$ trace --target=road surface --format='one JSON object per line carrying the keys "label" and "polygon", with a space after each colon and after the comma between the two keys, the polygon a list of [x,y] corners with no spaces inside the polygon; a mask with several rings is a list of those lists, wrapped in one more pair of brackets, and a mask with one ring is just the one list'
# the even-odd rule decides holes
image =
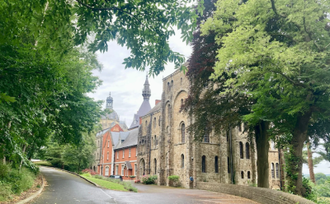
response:
{"label": "road surface", "polygon": [[132,204],[183,204],[189,203],[198,204],[202,203],[205,204],[217,203],[226,204],[257,204],[256,202],[243,198],[230,195],[194,189],[186,189],[166,187],[162,186],[135,184],[139,191],[138,193],[130,192],[123,192],[104,189],[96,187],[88,182],[79,177],[63,171],[57,170],[51,168],[41,167],[40,169],[47,181],[47,185],[41,195],[32,202],[34,204],[72,204],[70,203],[110,204],[114,203],[119,204],[131,203]]}

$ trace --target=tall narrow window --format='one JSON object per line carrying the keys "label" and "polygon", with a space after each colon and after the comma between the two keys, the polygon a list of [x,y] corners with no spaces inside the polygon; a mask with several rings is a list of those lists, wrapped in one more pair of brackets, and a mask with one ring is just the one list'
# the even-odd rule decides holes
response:
{"label": "tall narrow window", "polygon": [[159,115],[158,123],[159,127],[161,123],[161,119]]}
{"label": "tall narrow window", "polygon": [[181,142],[184,143],[185,143],[185,125],[186,124],[182,123],[181,128]]}
{"label": "tall narrow window", "polygon": [[206,128],[205,127],[204,134],[203,142],[208,143],[209,143],[209,130]]}
{"label": "tall narrow window", "polygon": [[182,153],[181,158],[181,168],[184,168],[184,155]]}
{"label": "tall narrow window", "polygon": [[276,163],[276,178],[279,178],[279,165],[280,164]]}
{"label": "tall narrow window", "polygon": [[272,178],[275,178],[274,169],[274,163],[272,163],[271,166],[271,170]]}
{"label": "tall narrow window", "polygon": [[147,130],[148,130],[147,126],[148,124],[146,120],[145,122],[145,134],[147,134]]}
{"label": "tall narrow window", "polygon": [[134,164],[134,175],[137,175],[137,164]]}
{"label": "tall narrow window", "polygon": [[244,158],[243,147],[243,143],[241,142],[239,142],[240,154],[240,158],[243,159]]}
{"label": "tall narrow window", "polygon": [[247,141],[246,146],[246,159],[250,159],[250,153],[249,144]]}
{"label": "tall narrow window", "polygon": [[241,178],[244,179],[244,173],[245,172],[241,171]]}
{"label": "tall narrow window", "polygon": [[206,173],[206,157],[204,154],[202,157],[202,172],[205,173]]}
{"label": "tall narrow window", "polygon": [[125,154],[125,149],[123,149],[123,154],[122,158],[126,157],[124,156]]}
{"label": "tall narrow window", "polygon": [[215,169],[215,173],[218,173],[218,156],[215,156],[215,161],[214,165]]}
{"label": "tall narrow window", "polygon": [[230,160],[228,156],[227,159],[227,166],[228,170],[227,168],[228,173],[231,173],[230,168]]}
{"label": "tall narrow window", "polygon": [[155,157],[154,162],[154,174],[157,174],[157,161]]}
{"label": "tall narrow window", "polygon": [[109,176],[109,166],[106,166],[105,171],[105,176]]}
{"label": "tall narrow window", "polygon": [[108,141],[108,148],[110,145],[110,141]]}
{"label": "tall narrow window", "polygon": [[109,160],[109,152],[107,152],[107,160]]}
{"label": "tall narrow window", "polygon": [[131,157],[131,148],[129,148],[129,157]]}
{"label": "tall narrow window", "polygon": [[124,176],[124,165],[121,165],[121,175]]}
{"label": "tall narrow window", "polygon": [[116,165],[116,167],[115,174],[118,175],[118,165]]}
{"label": "tall narrow window", "polygon": [[156,126],[156,117],[154,117],[153,124],[154,129]]}
{"label": "tall narrow window", "polygon": [[251,174],[249,170],[247,173],[247,176],[249,180],[251,177],[251,175],[249,174]]}

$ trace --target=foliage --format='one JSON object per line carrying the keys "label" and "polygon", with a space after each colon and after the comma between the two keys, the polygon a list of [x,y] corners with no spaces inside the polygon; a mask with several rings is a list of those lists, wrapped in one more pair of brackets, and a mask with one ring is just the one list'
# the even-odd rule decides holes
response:
{"label": "foliage", "polygon": [[179,176],[175,175],[172,175],[168,177],[169,181],[175,182],[179,181]]}
{"label": "foliage", "polygon": [[172,175],[168,177],[170,185],[175,187],[179,187],[181,184],[179,179],[180,177],[176,175]]}
{"label": "foliage", "polygon": [[10,199],[13,194],[19,194],[24,191],[30,188],[33,184],[36,177],[37,173],[30,170],[31,169],[24,168],[20,169],[14,168],[7,164],[7,165],[0,163],[0,187],[1,185],[0,192],[0,201],[4,201]]}
{"label": "foliage", "polygon": [[157,179],[157,175],[151,175],[153,176],[148,175],[144,175],[143,177],[142,175],[142,183],[145,184],[155,184],[155,182]]}
{"label": "foliage", "polygon": [[[330,176],[328,176],[326,180],[323,181],[325,182],[320,183],[322,182],[318,183],[315,187],[315,190],[318,196],[323,197],[330,197]],[[321,180],[325,179],[323,178],[319,179]]]}
{"label": "foliage", "polygon": [[305,190],[305,194],[302,196],[305,197],[307,199],[308,199],[314,202],[317,202],[317,195],[314,189],[314,184],[310,181],[312,180],[306,179],[308,178],[303,177],[303,186]]}
{"label": "foliage", "polygon": [[83,133],[82,141],[75,145],[69,144],[61,145],[56,142],[49,142],[46,147],[44,151],[45,151],[45,159],[50,162],[53,166],[66,169],[72,171],[79,173],[81,169],[88,168],[93,161],[93,157],[96,147],[94,139],[94,131],[89,133]]}
{"label": "foliage", "polygon": [[[87,169],[85,169],[80,172],[85,173],[87,173],[91,175],[96,175],[97,173],[91,169],[85,168]],[[84,173],[84,175],[85,175],[85,174]]]}
{"label": "foliage", "polygon": [[[250,124],[256,124],[260,119],[272,122],[274,126],[271,133],[275,135],[280,135],[287,138],[291,146],[290,153],[296,158],[287,163],[294,177],[288,177],[291,188],[295,188],[294,193],[300,195],[304,194],[301,169],[302,165],[301,153],[303,144],[307,137],[308,125],[329,119],[329,84],[330,80],[329,65],[330,37],[328,33],[329,29],[329,20],[326,16],[330,5],[328,1],[317,2],[310,0],[294,3],[288,0],[274,1],[260,1],[252,0],[246,1],[218,0],[217,9],[212,18],[208,19],[202,27],[203,34],[207,35],[211,32],[216,32],[216,40],[218,44],[223,46],[217,52],[217,61],[214,67],[214,74],[210,77],[214,79],[221,78],[226,80],[225,85],[229,87],[224,94],[230,93],[234,94],[237,89],[249,97],[255,99],[251,113],[243,118]],[[234,78],[225,79],[224,74],[237,76]]]}

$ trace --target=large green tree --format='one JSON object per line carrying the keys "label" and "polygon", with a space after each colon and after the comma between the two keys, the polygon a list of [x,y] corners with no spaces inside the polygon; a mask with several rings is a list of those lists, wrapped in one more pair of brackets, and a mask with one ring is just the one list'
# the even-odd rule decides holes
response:
{"label": "large green tree", "polygon": [[[235,0],[219,0],[217,4],[217,10],[212,18],[208,19],[202,28],[203,32],[207,35],[211,30],[217,32],[217,42],[223,46],[218,50],[217,61],[215,65],[213,78],[221,77],[224,73],[237,75],[237,77],[226,80],[226,85],[233,87],[227,91],[232,92],[238,89],[256,100],[251,113],[243,118],[251,124],[254,124],[261,119],[274,123],[273,134],[286,136],[290,144],[290,153],[287,158],[289,189],[295,193],[301,195],[305,193],[302,184],[302,151],[303,145],[307,138],[308,125],[313,122],[326,119],[329,114],[329,84],[330,80],[329,65],[329,46],[330,42],[328,13],[330,6],[329,1],[314,1],[310,0],[293,2],[288,0],[274,1],[263,1],[251,0],[247,1]],[[225,30],[227,35],[222,35]]]}

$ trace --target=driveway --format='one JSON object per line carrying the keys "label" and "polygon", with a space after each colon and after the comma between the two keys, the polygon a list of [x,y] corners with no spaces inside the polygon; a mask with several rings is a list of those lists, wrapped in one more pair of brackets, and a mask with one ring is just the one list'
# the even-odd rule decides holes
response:
{"label": "driveway", "polygon": [[41,195],[32,202],[34,204],[60,204],[83,203],[112,203],[123,204],[127,203],[142,204],[186,204],[190,203],[197,204],[203,203],[208,204],[208,203],[239,204],[257,204],[256,202],[240,197],[230,195],[195,189],[186,189],[152,185],[134,184],[138,189],[139,193],[129,192],[123,192],[104,189],[96,187],[79,177],[63,171],[57,170],[50,168],[42,167],[40,169],[47,181],[47,185]]}

